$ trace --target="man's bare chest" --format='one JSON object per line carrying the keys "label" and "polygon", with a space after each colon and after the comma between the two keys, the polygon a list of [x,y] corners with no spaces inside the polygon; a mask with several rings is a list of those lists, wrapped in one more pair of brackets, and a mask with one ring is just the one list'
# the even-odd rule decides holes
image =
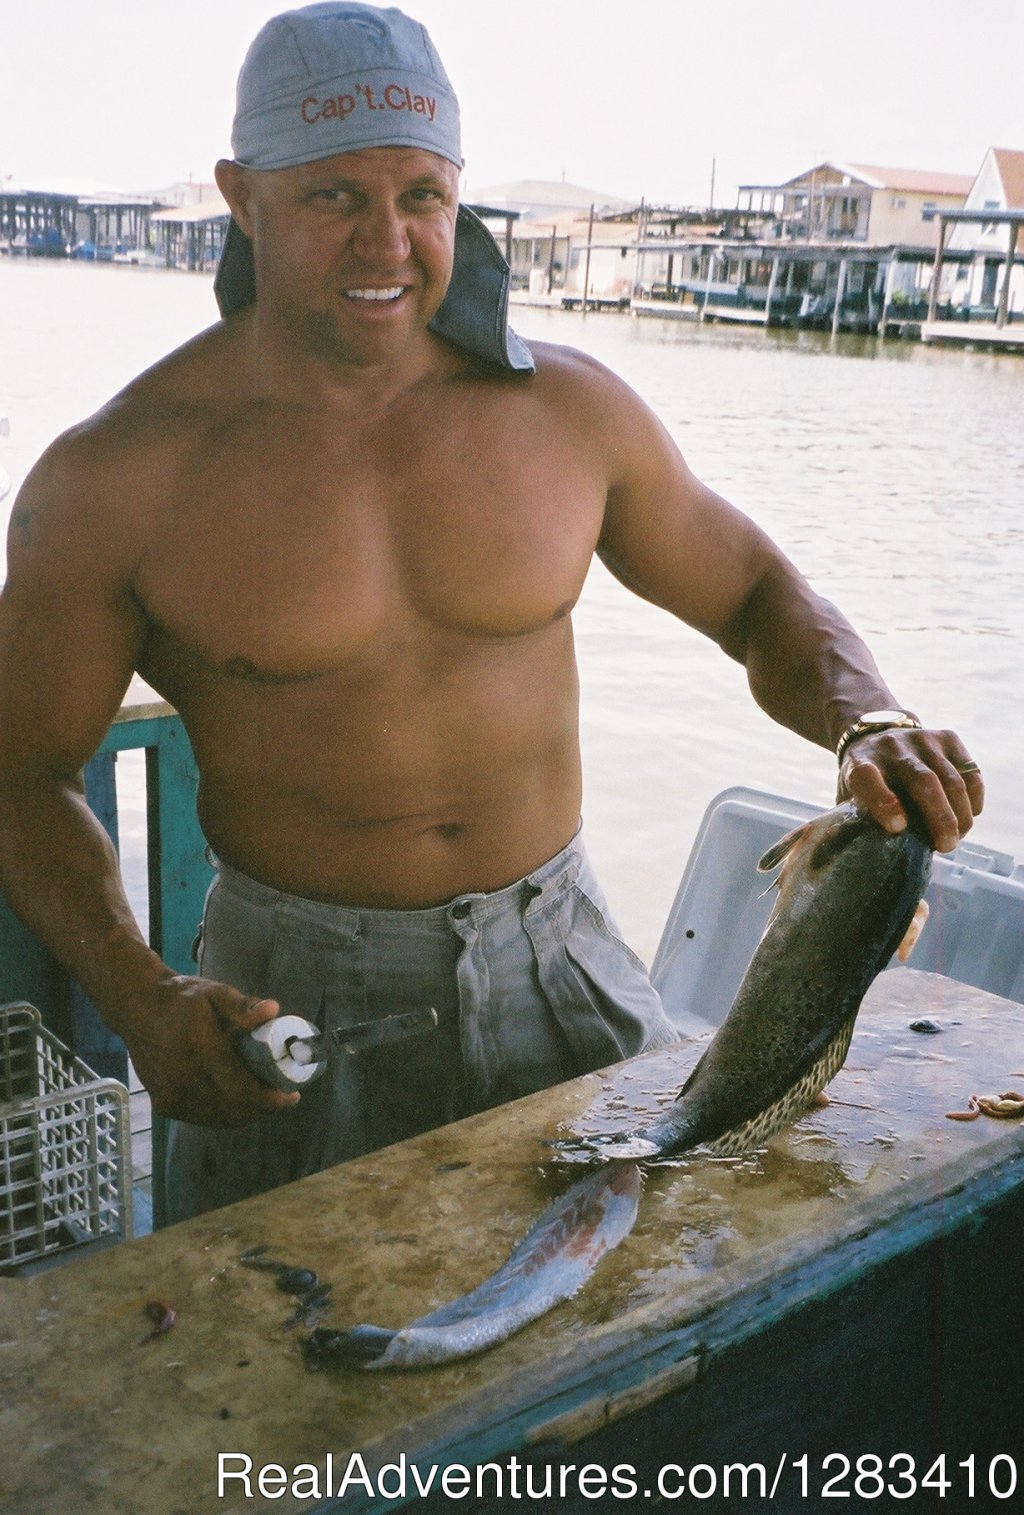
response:
{"label": "man's bare chest", "polygon": [[181,479],[175,500],[155,512],[135,591],[151,621],[208,663],[289,677],[357,664],[383,640],[450,635],[469,639],[516,638],[540,629],[567,613],[580,593],[600,531],[604,505],[604,485],[585,455],[554,427],[533,431],[486,417],[477,428],[457,418],[409,436],[262,433],[241,445],[206,449]]}

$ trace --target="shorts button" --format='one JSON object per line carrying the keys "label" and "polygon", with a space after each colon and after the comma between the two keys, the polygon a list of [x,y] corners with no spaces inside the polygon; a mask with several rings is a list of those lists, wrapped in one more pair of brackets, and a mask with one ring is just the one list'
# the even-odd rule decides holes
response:
{"label": "shorts button", "polygon": [[453,918],[460,919],[465,919],[471,914],[471,905],[469,901],[463,900],[454,904],[451,908],[451,914]]}

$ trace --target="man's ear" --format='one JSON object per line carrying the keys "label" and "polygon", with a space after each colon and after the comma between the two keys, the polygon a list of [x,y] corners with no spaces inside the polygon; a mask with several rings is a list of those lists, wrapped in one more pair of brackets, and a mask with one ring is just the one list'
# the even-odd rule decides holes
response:
{"label": "man's ear", "polygon": [[251,194],[251,181],[249,171],[233,160],[221,159],[215,164],[214,175],[218,188],[229,206],[235,221],[246,236],[252,237]]}

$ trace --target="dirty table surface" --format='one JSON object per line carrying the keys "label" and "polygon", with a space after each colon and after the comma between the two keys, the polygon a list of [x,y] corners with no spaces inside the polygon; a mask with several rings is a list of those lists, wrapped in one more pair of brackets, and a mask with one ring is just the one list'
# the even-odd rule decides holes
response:
{"label": "dirty table surface", "polygon": [[[965,1124],[945,1119],[971,1096],[1023,1087],[1024,1007],[936,976],[903,969],[883,974],[865,1000],[846,1066],[831,1085],[829,1106],[809,1113],[761,1153],[740,1159],[692,1158],[648,1170],[636,1227],[575,1298],[481,1357],[441,1369],[388,1374],[353,1368],[309,1371],[300,1349],[301,1330],[283,1329],[292,1307],[271,1274],[242,1266],[239,1255],[256,1245],[333,1283],[327,1325],[401,1325],[473,1287],[499,1264],[545,1204],[577,1175],[552,1163],[544,1138],[633,1125],[672,1097],[703,1048],[695,1041],[582,1078],[216,1213],[26,1279],[0,1279],[0,1507],[28,1515],[68,1508],[104,1515],[309,1508],[308,1498],[246,1498],[237,1483],[217,1497],[218,1453],[245,1454],[255,1466],[311,1467],[295,1490],[326,1492],[328,1453],[335,1485],[356,1451],[370,1470],[405,1454],[411,1463],[469,1462],[528,1444],[595,1401],[616,1365],[671,1387],[686,1370],[662,1351],[668,1341],[713,1349],[756,1294],[760,1308],[783,1312],[826,1267],[856,1268],[856,1248],[908,1245],[954,1219],[973,1189],[1008,1187],[1024,1178],[1024,1122],[983,1118]],[[153,1338],[144,1306],[159,1298],[178,1311],[173,1329]],[[939,1023],[937,1035],[909,1029],[921,1017]]]}

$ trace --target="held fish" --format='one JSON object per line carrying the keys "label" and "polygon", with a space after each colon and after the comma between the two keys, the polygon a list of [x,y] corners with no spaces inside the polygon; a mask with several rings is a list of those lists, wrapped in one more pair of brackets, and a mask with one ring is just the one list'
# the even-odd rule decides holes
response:
{"label": "held fish", "polygon": [[916,819],[905,832],[889,834],[851,805],[843,805],[798,828],[765,853],[758,867],[765,872],[782,865],[773,911],[726,1019],[668,1111],[641,1130],[568,1144],[609,1160],[547,1208],[501,1268],[474,1291],[397,1331],[371,1326],[313,1332],[305,1347],[312,1362],[358,1363],[368,1368],[417,1368],[455,1361],[494,1345],[578,1291],[605,1253],[631,1231],[640,1199],[640,1161],[672,1156],[697,1147],[723,1156],[756,1148],[803,1113],[844,1063],[862,997],[902,943],[907,953],[920,928],[932,853]]}
{"label": "held fish", "polygon": [[762,857],[758,870],[768,872],[782,864],[773,911],[725,1021],[666,1114],[631,1138],[593,1142],[608,1156],[639,1158],[666,1157],[700,1145],[717,1155],[732,1155],[758,1147],[804,1112],[844,1063],[859,1007],[870,984],[897,951],[908,956],[928,910],[922,899],[930,874],[932,849],[914,824],[899,834],[888,833],[849,803],[824,814],[785,836]]}

